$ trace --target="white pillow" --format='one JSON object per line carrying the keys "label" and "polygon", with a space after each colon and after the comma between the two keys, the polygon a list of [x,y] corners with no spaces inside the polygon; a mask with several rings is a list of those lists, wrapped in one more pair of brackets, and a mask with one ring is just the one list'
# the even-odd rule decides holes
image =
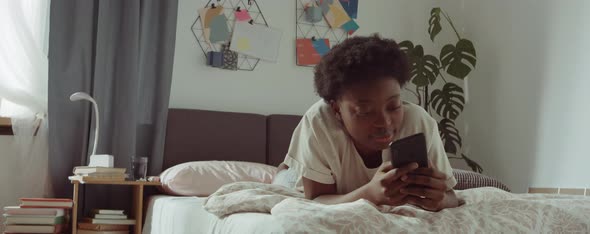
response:
{"label": "white pillow", "polygon": [[194,162],[188,162],[171,167],[160,174],[163,192],[170,195],[193,196],[207,196],[213,193],[225,184],[241,181],[246,181],[266,183],[271,183],[278,169],[276,167],[258,163],[235,161],[198,161]]}

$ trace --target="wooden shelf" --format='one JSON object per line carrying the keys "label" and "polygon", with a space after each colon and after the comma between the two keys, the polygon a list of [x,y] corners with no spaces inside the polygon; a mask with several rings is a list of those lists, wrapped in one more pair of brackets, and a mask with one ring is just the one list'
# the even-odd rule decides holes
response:
{"label": "wooden shelf", "polygon": [[69,180],[73,185],[73,200],[74,202],[72,214],[72,234],[77,234],[78,215],[78,211],[79,187],[83,185],[112,185],[133,186],[133,209],[135,224],[133,228],[133,233],[137,234],[141,234],[142,230],[143,214],[143,198],[144,186],[161,186],[161,182],[137,181],[89,181]]}

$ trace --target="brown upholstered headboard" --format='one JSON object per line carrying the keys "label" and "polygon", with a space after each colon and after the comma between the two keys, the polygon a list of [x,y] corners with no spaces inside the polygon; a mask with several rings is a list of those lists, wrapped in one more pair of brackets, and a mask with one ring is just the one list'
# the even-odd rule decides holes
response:
{"label": "brown upholstered headboard", "polygon": [[[293,131],[301,119],[301,116],[289,115],[272,115],[268,116],[253,114],[181,109],[170,109],[168,115],[165,148],[163,164],[163,170],[178,164],[191,161],[216,160],[228,160],[258,162],[276,166],[283,161],[288,149]],[[487,186],[494,186],[502,189],[509,190],[505,187],[499,187],[501,184],[475,173],[465,173],[459,174],[455,171],[455,176],[458,180],[457,189]]]}
{"label": "brown upholstered headboard", "polygon": [[271,115],[267,117],[267,164],[277,166],[282,162],[283,162],[289,146],[290,144],[292,134],[294,130],[300,121],[302,117],[293,115]]}
{"label": "brown upholstered headboard", "polygon": [[258,162],[276,166],[284,160],[290,141],[292,133],[302,116],[288,115],[273,115],[267,116],[256,114],[239,113],[182,109],[169,109],[164,153],[163,170],[178,164],[191,161],[216,160],[228,160]]}

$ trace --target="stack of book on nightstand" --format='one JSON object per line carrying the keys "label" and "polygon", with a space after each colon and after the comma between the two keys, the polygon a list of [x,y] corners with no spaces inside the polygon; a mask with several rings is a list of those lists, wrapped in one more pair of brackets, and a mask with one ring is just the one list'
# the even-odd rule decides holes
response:
{"label": "stack of book on nightstand", "polygon": [[86,182],[107,181],[123,181],[128,177],[125,173],[126,168],[116,168],[96,167],[78,166],[73,169],[73,176],[69,176],[69,180],[77,180],[81,182]]}
{"label": "stack of book on nightstand", "polygon": [[81,223],[78,224],[78,234],[129,234],[130,226],[135,224],[135,219],[128,219],[127,215],[125,215],[123,210],[114,210],[98,209],[92,211],[94,218],[87,218],[83,219]]}
{"label": "stack of book on nightstand", "polygon": [[69,231],[69,212],[73,205],[73,201],[70,199],[44,198],[21,198],[21,205],[4,207],[4,217],[5,233],[65,233]]}

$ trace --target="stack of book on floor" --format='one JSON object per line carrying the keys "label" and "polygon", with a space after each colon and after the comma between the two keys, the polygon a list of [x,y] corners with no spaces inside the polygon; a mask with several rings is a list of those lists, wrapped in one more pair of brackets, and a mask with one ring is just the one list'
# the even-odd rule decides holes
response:
{"label": "stack of book on floor", "polygon": [[44,198],[21,198],[21,205],[4,207],[4,217],[5,233],[67,233],[69,230],[69,212],[73,205],[73,201],[70,199]]}
{"label": "stack of book on floor", "polygon": [[82,182],[88,182],[109,181],[123,181],[128,177],[125,173],[126,168],[116,168],[98,167],[94,167],[80,166],[73,169],[73,176],[69,176],[69,180],[76,180]]}
{"label": "stack of book on floor", "polygon": [[127,215],[125,215],[123,210],[114,210],[98,209],[92,211],[93,215],[93,218],[84,218],[78,225],[78,234],[128,234],[130,229],[130,225],[135,225],[135,219],[128,219]]}

